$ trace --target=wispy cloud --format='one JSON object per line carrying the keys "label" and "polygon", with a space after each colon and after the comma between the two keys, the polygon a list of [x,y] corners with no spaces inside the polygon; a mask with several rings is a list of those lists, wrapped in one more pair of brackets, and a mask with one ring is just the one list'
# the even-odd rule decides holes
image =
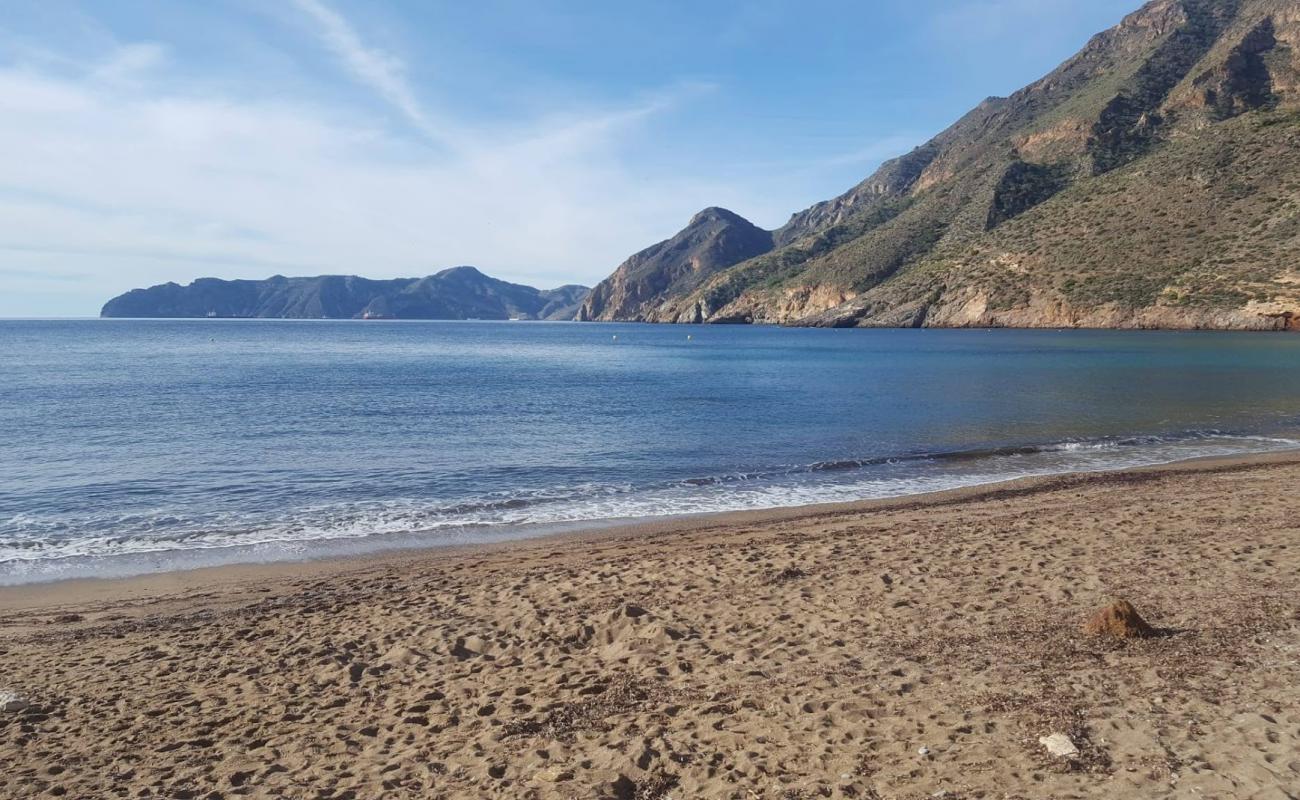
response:
{"label": "wispy cloud", "polygon": [[394,55],[366,44],[352,24],[342,15],[319,0],[293,0],[293,4],[313,22],[323,43],[345,66],[357,81],[373,90],[428,139],[446,146],[457,147],[462,140],[445,123],[438,124],[421,104],[406,78],[406,69],[402,61]]}
{"label": "wispy cloud", "polygon": [[[559,113],[531,123],[531,130],[521,132],[519,143],[535,149],[570,149],[616,139],[619,135],[647,122],[656,115],[665,113],[718,89],[717,84],[706,82],[685,82],[638,98],[624,107],[598,110],[588,109],[573,113]],[[500,142],[484,141],[480,138],[480,145],[476,149],[482,152],[492,152],[500,146]]]}
{"label": "wispy cloud", "polygon": [[875,140],[854,149],[814,159],[807,165],[811,169],[823,169],[855,166],[876,163],[905,154],[922,142],[926,136],[919,134],[897,134]]}
{"label": "wispy cloud", "polygon": [[128,44],[115,50],[109,59],[95,66],[90,76],[92,79],[110,83],[119,83],[138,80],[165,63],[167,56],[166,48],[160,44],[151,42]]}
{"label": "wispy cloud", "polygon": [[823,155],[807,155],[785,159],[753,162],[733,162],[728,165],[730,169],[778,174],[787,179],[792,179],[839,174],[848,176],[844,185],[836,188],[846,189],[856,180],[866,176],[871,170],[884,161],[906,154],[933,134],[918,132],[912,133],[901,133],[877,138],[844,150]]}
{"label": "wispy cloud", "polygon": [[85,280],[93,276],[86,273],[64,273],[34,270],[30,269],[6,269],[0,269],[0,276],[43,282],[73,282]]}
{"label": "wispy cloud", "polygon": [[677,85],[617,107],[576,109],[505,128],[472,129],[475,145],[459,151],[413,146],[409,137],[345,107],[254,100],[167,82],[166,53],[148,46],[127,45],[90,64],[0,69],[0,153],[0,282],[0,315],[29,313],[16,289],[33,284],[38,273],[92,275],[79,283],[81,313],[93,313],[106,297],[135,286],[216,274],[228,277],[264,277],[272,272],[358,272],[375,276],[420,275],[452,264],[471,263],[508,279],[534,283],[596,281],[633,250],[674,231],[700,206],[739,198],[735,188],[698,176],[640,174],[627,165],[622,140],[710,87],[706,85]]}
{"label": "wispy cloud", "polygon": [[[798,202],[797,187],[824,186],[826,175],[843,176],[845,189],[876,160],[905,151],[912,141],[878,140],[833,156],[762,165],[741,165],[739,157],[684,156],[669,168],[657,169],[645,153],[671,150],[655,140],[672,114],[708,109],[701,100],[724,90],[713,82],[681,79],[604,102],[525,98],[520,106],[547,110],[487,122],[423,100],[403,60],[366,40],[360,29],[325,0],[291,0],[301,42],[325,47],[335,77],[339,66],[363,92],[297,92],[298,82],[279,92],[271,75],[255,88],[225,74],[197,74],[180,47],[149,41],[115,43],[91,59],[72,46],[57,52],[44,40],[0,72],[0,295],[0,314],[95,312],[106,298],[132,287],[205,276],[262,277],[272,274],[362,273],[376,277],[421,275],[454,264],[473,264],[503,278],[538,285],[598,281],[631,252],[674,233],[701,207],[724,204],[762,224],[778,225]],[[376,116],[371,95],[395,113]],[[826,195],[820,189],[802,194],[809,203]]]}
{"label": "wispy cloud", "polygon": [[[469,129],[446,113],[434,115],[421,101],[407,78],[408,68],[401,58],[367,42],[348,18],[321,0],[292,0],[293,4],[312,22],[321,41],[358,82],[372,90],[424,136],[462,155],[471,157],[510,144],[491,139],[493,132]],[[612,135],[657,114],[666,112],[693,98],[717,90],[717,84],[701,81],[687,81],[648,94],[618,109],[585,109],[575,113],[560,113],[527,123],[531,130],[515,134],[531,147],[570,147]]]}

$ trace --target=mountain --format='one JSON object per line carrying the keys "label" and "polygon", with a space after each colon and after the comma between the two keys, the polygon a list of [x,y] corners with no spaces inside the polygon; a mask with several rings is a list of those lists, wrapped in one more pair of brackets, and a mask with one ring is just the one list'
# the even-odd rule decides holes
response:
{"label": "mountain", "polygon": [[580,319],[640,319],[663,322],[750,322],[835,326],[1005,326],[1038,327],[1300,328],[1300,4],[1292,0],[1154,0],[1093,40],[1049,75],[1005,98],[990,97],[929,142],[890,162],[848,192],[795,214],[771,235],[771,250],[757,229],[731,214],[725,227],[745,231],[746,247],[707,248],[710,259],[683,243],[701,241],[696,221],[675,238],[635,255],[595,290],[578,314]]}
{"label": "mountain", "polygon": [[617,268],[609,278],[594,287],[578,311],[578,320],[639,320],[653,317],[657,303],[664,297],[688,294],[721,270],[771,250],[773,246],[773,235],[730,211],[714,207],[699,212],[680,233],[635,254]]}
{"label": "mountain", "polygon": [[100,313],[104,317],[332,318],[463,319],[572,319],[589,289],[574,284],[547,291],[494,279],[469,266],[449,268],[428,277],[412,279],[372,280],[353,276],[328,276],[296,278],[277,276],[264,280],[199,279],[186,286],[170,283],[130,291],[107,302]]}

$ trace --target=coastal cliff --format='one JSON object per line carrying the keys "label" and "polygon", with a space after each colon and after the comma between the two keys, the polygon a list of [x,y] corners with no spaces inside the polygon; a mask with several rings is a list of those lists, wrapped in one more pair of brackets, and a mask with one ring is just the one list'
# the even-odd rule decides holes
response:
{"label": "coastal cliff", "polygon": [[579,307],[578,320],[639,320],[655,318],[657,311],[655,307],[662,298],[688,294],[721,270],[771,250],[773,246],[773,235],[730,211],[719,208],[708,208],[698,213],[681,232],[632,256],[615,270],[613,274],[595,287]]}
{"label": "coastal cliff", "polygon": [[1266,329],[1300,329],[1300,5],[1290,0],[1155,0],[1098,36],[1049,75],[1005,98],[989,98],[931,141],[890,162],[846,193],[795,214],[784,226],[768,234],[733,214],[715,223],[730,246],[705,246],[698,215],[682,233],[625,261],[582,305],[576,318],[687,322],[742,322],[826,326],[969,326]]}
{"label": "coastal cliff", "polygon": [[412,279],[374,280],[351,276],[328,276],[296,278],[277,276],[264,280],[227,280],[203,278],[184,286],[172,283],[131,291],[109,301],[102,309],[101,317],[331,318],[449,319],[571,319],[589,289],[571,284],[547,291],[494,279],[469,266],[449,268],[428,277]]}

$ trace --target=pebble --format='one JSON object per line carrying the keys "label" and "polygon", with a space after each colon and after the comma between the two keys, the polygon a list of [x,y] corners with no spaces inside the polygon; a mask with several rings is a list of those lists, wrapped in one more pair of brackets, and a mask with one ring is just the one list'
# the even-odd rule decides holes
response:
{"label": "pebble", "polygon": [[1054,756],[1068,758],[1073,758],[1079,756],[1079,750],[1069,737],[1061,733],[1055,733],[1048,736],[1039,737],[1039,742]]}
{"label": "pebble", "polygon": [[7,712],[17,712],[25,710],[30,706],[30,702],[15,692],[9,691],[0,691],[0,711]]}
{"label": "pebble", "polygon": [[559,766],[552,766],[535,774],[537,780],[549,783],[555,783],[571,779],[574,774]]}

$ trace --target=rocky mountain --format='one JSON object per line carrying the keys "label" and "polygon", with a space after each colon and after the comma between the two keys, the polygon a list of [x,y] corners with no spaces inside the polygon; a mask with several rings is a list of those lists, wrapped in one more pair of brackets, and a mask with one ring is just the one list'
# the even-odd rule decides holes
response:
{"label": "rocky mountain", "polygon": [[673,237],[636,253],[619,266],[609,278],[594,287],[578,311],[578,320],[641,320],[655,317],[658,303],[664,298],[688,294],[721,270],[771,250],[773,246],[773,235],[728,210],[712,207],[697,213],[684,229]]}
{"label": "rocky mountain", "polygon": [[353,276],[328,276],[296,278],[277,276],[264,280],[198,279],[186,286],[170,283],[130,291],[109,301],[102,309],[101,317],[354,318],[439,319],[572,319],[589,289],[574,284],[547,291],[490,278],[471,266],[449,268],[428,277],[412,279],[372,280]]}
{"label": "rocky mountain", "polygon": [[[730,213],[702,226],[697,219],[678,236],[634,256],[600,285],[579,311],[579,319],[639,319],[664,322],[747,322],[839,326],[1013,326],[1036,327],[1300,328],[1300,4],[1293,0],[1154,0],[1093,40],[1053,72],[1009,97],[987,99],[934,139],[893,161],[844,194],[798,213],[768,238]],[[729,245],[710,244],[709,231],[728,238]]]}

